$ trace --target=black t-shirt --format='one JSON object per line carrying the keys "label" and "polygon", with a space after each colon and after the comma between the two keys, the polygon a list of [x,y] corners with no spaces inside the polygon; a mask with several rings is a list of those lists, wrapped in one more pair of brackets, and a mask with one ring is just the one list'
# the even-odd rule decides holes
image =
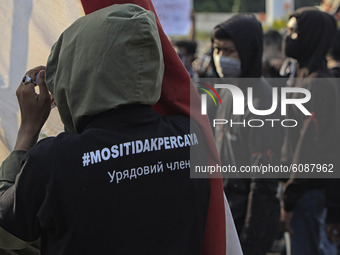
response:
{"label": "black t-shirt", "polygon": [[0,201],[1,207],[0,225],[7,231],[25,241],[33,241],[40,237],[42,241],[41,255],[132,254],[200,254],[209,201],[209,182],[205,179],[190,179],[190,153],[200,153],[204,140],[199,128],[184,116],[160,116],[149,107],[140,106],[124,108],[99,115],[90,121],[81,134],[63,133],[56,137],[45,139],[28,152],[23,162],[22,171],[18,174],[15,184],[5,192]]}

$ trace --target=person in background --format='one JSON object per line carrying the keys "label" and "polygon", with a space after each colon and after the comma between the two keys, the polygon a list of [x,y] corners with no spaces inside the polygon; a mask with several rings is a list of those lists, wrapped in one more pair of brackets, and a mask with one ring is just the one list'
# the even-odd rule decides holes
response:
{"label": "person in background", "polygon": [[[282,163],[287,164],[334,164],[335,172],[339,154],[337,133],[340,127],[337,123],[340,115],[339,96],[336,85],[329,79],[314,79],[334,77],[327,67],[326,56],[336,29],[335,19],[330,15],[315,8],[301,8],[292,14],[287,24],[288,31],[285,40],[285,50],[286,56],[296,59],[298,66],[295,87],[309,90],[312,98],[303,106],[311,112],[310,116],[304,114],[293,105],[287,109],[288,118],[297,120],[299,124],[295,127],[287,129],[286,135],[282,151]],[[293,177],[287,182],[283,197],[282,224],[284,230],[291,232],[291,251],[292,255],[308,254],[312,255],[327,254],[336,254],[336,247],[330,244],[325,236],[324,225],[324,212],[325,190],[329,183],[328,179],[308,179],[309,174],[307,173],[299,178]],[[301,95],[297,93],[292,95],[292,98],[297,98]]]}
{"label": "person in background", "polygon": [[264,33],[263,39],[264,43],[263,52],[263,69],[262,73],[264,77],[273,78],[277,78],[281,77],[279,72],[283,62],[282,45],[282,36],[278,31],[272,30],[268,30],[268,31]]}
{"label": "person in background", "polygon": [[340,191],[340,179],[334,179],[329,182],[329,185],[326,191],[325,206],[327,210],[326,223],[326,232],[327,236],[331,243],[338,244],[340,243],[340,195],[339,197]]}
{"label": "person in background", "polygon": [[339,78],[340,78],[340,29],[338,29],[335,35],[332,43],[331,48],[328,55],[328,67],[334,76],[334,77]]}
{"label": "person in background", "polygon": [[[215,27],[212,33],[212,64],[215,77],[236,80],[236,84],[247,97],[247,87],[254,88],[253,101],[255,109],[269,109],[271,105],[272,87],[261,77],[262,65],[263,36],[261,23],[251,14],[238,14]],[[263,255],[268,252],[279,231],[279,203],[276,195],[278,183],[277,179],[265,179],[249,178],[233,178],[225,179],[224,189],[228,199],[244,253],[246,255]],[[279,161],[283,134],[280,126],[255,128],[241,125],[220,125],[214,127],[216,143],[220,154],[222,165],[235,165],[238,169],[242,166],[254,166],[264,164],[275,164]],[[217,90],[224,105],[208,107],[217,110],[209,113],[211,118],[231,120],[235,123],[241,123],[243,119],[247,122],[250,118],[263,119],[263,116],[259,116],[250,112],[247,103],[244,116],[232,114],[232,97],[227,89]],[[276,112],[267,118],[280,118]],[[247,78],[248,83],[244,84],[242,78]]]}
{"label": "person in background", "polygon": [[205,52],[200,56],[197,59],[194,63],[195,69],[200,79],[201,78],[214,78],[216,77],[216,73],[213,67],[213,63],[211,55],[212,50],[210,46],[206,46],[209,47],[203,51]]}
{"label": "person in background", "polygon": [[196,79],[197,78],[197,74],[192,65],[196,57],[197,44],[195,41],[185,40],[180,40],[178,41],[174,41],[173,43],[174,47],[182,62],[189,74],[192,79]]}
{"label": "person in background", "polygon": [[197,44],[196,39],[196,14],[194,10],[192,10],[190,14],[191,24],[191,28],[189,32],[188,39],[178,40],[173,41],[172,43],[183,64],[188,72],[190,76],[194,81],[198,78],[198,74],[196,70],[198,68],[194,67],[194,62],[196,59]]}
{"label": "person in background", "polygon": [[320,9],[334,16],[334,17],[338,22],[340,19],[340,1],[336,0],[323,0],[320,5]]}

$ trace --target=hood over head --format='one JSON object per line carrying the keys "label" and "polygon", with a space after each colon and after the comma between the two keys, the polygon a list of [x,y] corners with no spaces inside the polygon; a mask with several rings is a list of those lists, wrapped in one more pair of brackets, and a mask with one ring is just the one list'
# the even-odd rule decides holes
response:
{"label": "hood over head", "polygon": [[[263,36],[262,25],[256,18],[253,14],[237,14],[226,21],[216,26],[212,35],[212,41],[214,40],[217,29],[218,30],[224,31],[226,34],[234,43],[238,52],[241,62],[241,73],[240,77],[260,77],[262,69]],[[225,39],[223,38],[217,38],[220,39]]]}
{"label": "hood over head", "polygon": [[300,67],[306,67],[310,73],[318,70],[326,68],[326,59],[325,57],[330,46],[334,35],[336,31],[336,23],[334,18],[330,15],[313,7],[306,7],[299,9],[292,14],[290,18],[295,17],[297,21],[297,31],[298,35],[294,50],[297,54],[296,58],[299,63]]}
{"label": "hood over head", "polygon": [[[208,117],[201,114],[201,100],[194,85],[190,79],[189,74],[181,63],[180,59],[175,51],[173,46],[164,32],[156,13],[151,0],[81,0],[84,10],[87,15],[95,11],[113,4],[119,4],[132,3],[140,6],[155,13],[158,30],[160,37],[164,59],[165,68],[162,86],[162,94],[160,100],[153,107],[159,114],[168,115],[180,114],[190,116],[199,124],[205,136],[207,165],[213,165],[220,164],[219,158]],[[209,208],[207,214],[206,226],[204,236],[202,242],[202,254],[217,255],[229,253],[236,254],[233,247],[237,247],[239,252],[241,249],[234,240],[230,234],[232,230],[227,234],[227,230],[232,228],[226,228],[226,213],[225,207],[226,203],[223,188],[222,180],[218,178],[210,178],[210,195]],[[227,237],[230,242],[226,243]]]}
{"label": "hood over head", "polygon": [[164,68],[162,49],[154,13],[134,4],[117,4],[99,10],[80,18],[64,31],[52,48],[46,67],[46,84],[55,98],[66,131],[72,131],[81,132],[89,118],[101,113],[124,105],[135,104],[141,104],[152,105],[156,104],[160,97]]}

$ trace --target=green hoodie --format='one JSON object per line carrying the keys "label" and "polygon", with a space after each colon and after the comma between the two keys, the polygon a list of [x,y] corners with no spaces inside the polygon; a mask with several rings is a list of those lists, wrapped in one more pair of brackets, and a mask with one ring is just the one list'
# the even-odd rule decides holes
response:
{"label": "green hoodie", "polygon": [[[160,98],[164,67],[162,49],[154,13],[132,4],[123,4],[110,6],[83,17],[74,22],[69,28],[64,31],[53,47],[49,56],[46,69],[46,83],[49,89],[54,96],[66,131],[81,132],[88,119],[96,115],[123,105],[134,104],[141,104],[154,105]],[[21,151],[13,151],[0,167],[0,194],[12,186],[21,168],[21,160],[27,152]],[[0,247],[24,248],[28,243],[19,239],[0,227]]]}
{"label": "green hoodie", "polygon": [[66,131],[81,132],[88,119],[100,113],[128,104],[141,104],[154,105],[160,97],[164,68],[162,50],[155,17],[153,13],[139,6],[131,4],[115,4],[80,18],[64,31],[52,48],[47,64],[46,73],[46,84],[54,97],[63,123]]}

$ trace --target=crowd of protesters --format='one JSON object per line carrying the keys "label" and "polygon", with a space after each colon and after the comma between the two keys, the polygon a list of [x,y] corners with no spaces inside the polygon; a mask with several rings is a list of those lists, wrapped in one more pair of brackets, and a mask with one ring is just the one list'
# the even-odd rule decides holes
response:
{"label": "crowd of protesters", "polygon": [[[311,99],[304,105],[312,112],[311,116],[306,116],[292,106],[287,108],[287,117],[298,120],[299,124],[293,128],[264,127],[260,128],[237,126],[213,126],[213,119],[225,119],[240,123],[240,116],[232,114],[233,101],[232,94],[222,89],[216,89],[224,104],[209,108],[208,112],[222,165],[230,165],[291,164],[334,163],[337,172],[340,168],[339,160],[340,154],[339,144],[340,116],[340,83],[339,79],[340,61],[340,33],[334,16],[313,7],[299,9],[290,15],[285,31],[277,31],[271,30],[263,32],[261,24],[253,14],[238,14],[222,23],[216,25],[211,34],[211,46],[208,52],[201,56],[197,56],[196,63],[186,69],[202,78],[238,78],[234,83],[246,94],[249,86],[253,89],[253,101],[256,109],[269,109],[272,101],[271,88],[275,82],[283,86],[307,89],[311,92]],[[301,178],[291,177],[286,179],[236,178],[224,178],[224,189],[229,202],[244,254],[263,255],[271,251],[284,232],[291,234],[288,242],[286,234],[286,245],[291,246],[278,249],[281,254],[305,255],[338,254],[337,244],[340,240],[340,181],[332,179],[317,179],[307,177]],[[239,78],[255,78],[248,87],[240,83]],[[246,102],[244,119],[250,119],[252,115]],[[293,93],[290,98],[299,98],[298,93]],[[279,118],[275,111],[270,118]],[[195,55],[195,52],[191,52],[191,61]],[[264,116],[256,116],[258,120]]]}

